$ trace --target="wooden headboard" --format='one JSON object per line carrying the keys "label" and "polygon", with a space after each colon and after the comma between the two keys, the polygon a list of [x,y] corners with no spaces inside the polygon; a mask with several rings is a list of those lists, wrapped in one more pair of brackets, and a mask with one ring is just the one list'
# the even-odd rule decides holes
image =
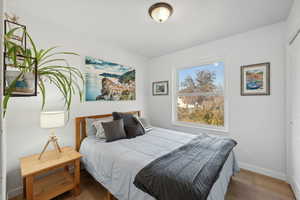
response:
{"label": "wooden headboard", "polygon": [[[79,151],[81,143],[86,136],[87,138],[86,131],[86,118],[95,118],[93,119],[99,118],[103,118],[110,117],[113,115],[111,114],[105,114],[103,115],[99,115],[89,116],[79,117],[75,118],[75,127],[76,125],[75,132],[75,136],[76,140],[75,147],[77,151]],[[126,112],[124,113],[131,114],[132,114],[140,116],[140,111],[132,111],[130,112]]]}

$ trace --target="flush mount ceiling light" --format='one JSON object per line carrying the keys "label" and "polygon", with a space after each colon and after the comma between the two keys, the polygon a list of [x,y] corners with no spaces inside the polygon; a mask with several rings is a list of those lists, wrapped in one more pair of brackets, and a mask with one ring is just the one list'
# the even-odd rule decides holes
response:
{"label": "flush mount ceiling light", "polygon": [[166,3],[162,2],[152,5],[149,9],[149,15],[156,21],[160,23],[162,23],[166,21],[172,14],[173,13],[173,9],[172,6]]}

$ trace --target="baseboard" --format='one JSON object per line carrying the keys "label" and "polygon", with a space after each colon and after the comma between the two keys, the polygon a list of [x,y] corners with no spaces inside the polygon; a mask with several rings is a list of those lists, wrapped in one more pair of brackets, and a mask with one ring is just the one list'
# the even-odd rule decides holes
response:
{"label": "baseboard", "polygon": [[297,200],[300,200],[300,183],[295,180],[294,177],[290,177],[289,180],[291,186],[294,192],[295,196]]}
{"label": "baseboard", "polygon": [[23,187],[22,186],[11,190],[7,192],[8,199],[10,199],[17,196],[22,194],[23,192]]}
{"label": "baseboard", "polygon": [[237,162],[239,163],[239,167],[247,170],[251,171],[268,176],[285,181],[287,181],[287,179],[286,174],[279,172],[264,168],[249,164],[241,162]]}

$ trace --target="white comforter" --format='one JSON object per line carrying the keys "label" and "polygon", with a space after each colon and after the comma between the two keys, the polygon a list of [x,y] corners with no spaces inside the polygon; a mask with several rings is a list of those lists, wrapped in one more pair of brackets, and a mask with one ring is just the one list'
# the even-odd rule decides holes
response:
{"label": "white comforter", "polygon": [[[159,128],[155,128],[151,132],[133,139],[126,139],[108,143],[102,140],[97,139],[94,137],[89,137],[85,138],[81,145],[80,152],[83,156],[82,160],[89,173],[100,183],[105,187],[119,200],[154,200],[154,198],[138,189],[132,184],[136,175],[140,170],[152,161],[176,149],[192,140],[196,136],[194,135]],[[208,200],[223,200],[225,195],[230,178],[238,168],[235,161],[233,153],[232,153],[227,160],[223,168],[219,178],[212,189],[208,198]]]}

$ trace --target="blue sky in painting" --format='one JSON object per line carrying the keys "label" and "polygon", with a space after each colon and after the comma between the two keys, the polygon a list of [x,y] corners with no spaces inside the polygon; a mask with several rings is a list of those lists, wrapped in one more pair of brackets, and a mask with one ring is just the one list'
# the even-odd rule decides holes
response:
{"label": "blue sky in painting", "polygon": [[122,65],[110,62],[105,61],[100,59],[97,59],[87,56],[85,62],[86,65],[93,65],[94,68],[100,70],[104,70],[112,72],[122,72],[124,73],[128,71],[132,70],[132,68],[127,66]]}
{"label": "blue sky in painting", "polygon": [[181,82],[183,82],[187,76],[191,76],[195,81],[196,75],[196,73],[199,71],[204,71],[202,70],[214,72],[216,74],[215,85],[219,85],[223,86],[224,84],[224,63],[222,62],[217,62],[212,64],[197,66],[193,67],[179,70],[179,87],[181,86]]}

